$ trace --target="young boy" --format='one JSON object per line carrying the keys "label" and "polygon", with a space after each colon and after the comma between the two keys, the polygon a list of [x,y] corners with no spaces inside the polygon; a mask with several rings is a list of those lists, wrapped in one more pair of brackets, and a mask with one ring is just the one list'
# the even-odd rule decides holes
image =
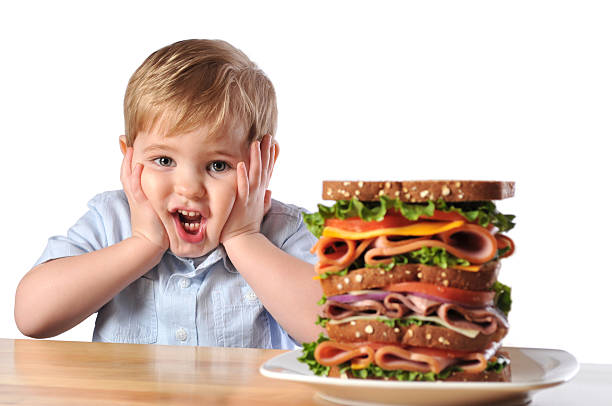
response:
{"label": "young boy", "polygon": [[16,291],[15,323],[23,334],[38,338],[55,336],[76,325],[97,311],[93,341],[273,348],[295,348],[295,344],[315,339],[320,331],[314,324],[318,310],[316,303],[322,294],[318,285],[312,282],[314,256],[308,252],[316,240],[303,225],[299,208],[272,200],[267,188],[279,150],[274,137],[277,113],[274,88],[264,73],[240,51],[223,41],[185,40],[168,46],[150,55],[129,80],[124,103],[125,133],[119,140],[124,157],[120,173],[123,190],[99,194],[89,202],[89,211],[63,236],[52,237],[33,269],[24,276]]}

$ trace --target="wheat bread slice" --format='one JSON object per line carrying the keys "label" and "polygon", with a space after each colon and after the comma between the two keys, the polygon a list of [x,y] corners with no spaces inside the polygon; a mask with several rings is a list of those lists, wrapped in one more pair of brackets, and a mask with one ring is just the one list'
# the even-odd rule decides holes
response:
{"label": "wheat bread slice", "polygon": [[327,323],[326,330],[329,338],[338,342],[349,343],[357,343],[365,341],[415,347],[422,347],[446,350],[457,350],[473,352],[483,351],[495,342],[499,342],[504,338],[508,331],[504,326],[499,325],[497,330],[489,335],[479,334],[475,337],[471,338],[445,327],[427,324],[420,325],[396,326],[392,327],[385,323],[374,319],[365,319],[336,324]]}
{"label": "wheat bread slice", "polygon": [[451,268],[444,268],[420,264],[405,264],[397,265],[389,270],[377,267],[369,268],[361,268],[350,271],[345,275],[331,275],[324,279],[319,279],[324,294],[328,297],[354,291],[373,289],[379,289],[393,283],[408,282],[413,282],[417,281],[460,289],[478,291],[489,291],[496,281],[501,266],[499,261],[490,261],[482,266],[479,271],[468,271]]}
{"label": "wheat bread slice", "polygon": [[426,202],[430,200],[435,201],[440,198],[448,202],[458,202],[479,201],[500,200],[514,196],[515,182],[501,181],[455,180],[428,180],[406,181],[329,181],[323,181],[323,200],[348,200],[355,198],[361,201],[378,201],[382,195],[392,198],[398,198],[403,201],[413,203]]}

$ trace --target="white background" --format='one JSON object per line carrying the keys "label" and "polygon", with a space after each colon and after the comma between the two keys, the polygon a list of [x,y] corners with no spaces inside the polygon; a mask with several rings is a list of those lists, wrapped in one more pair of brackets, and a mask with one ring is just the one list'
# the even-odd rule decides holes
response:
{"label": "white background", "polygon": [[[270,76],[276,86],[280,114],[278,132],[281,151],[271,188],[275,198],[314,210],[320,201],[322,179],[404,180],[434,178],[516,180],[516,196],[497,205],[503,212],[516,215],[517,227],[509,234],[517,244],[516,254],[504,262],[499,280],[512,286],[514,303],[506,345],[566,349],[583,362],[611,363],[609,310],[612,280],[610,240],[612,190],[609,139],[612,134],[612,5],[602,1],[517,1],[375,2],[310,0],[302,2],[122,2],[121,6],[108,2],[15,2],[0,9],[0,125],[3,155],[1,213],[0,337],[21,338],[13,319],[14,291],[20,279],[40,255],[49,236],[63,233],[85,212],[87,200],[100,191],[120,188],[118,136],[123,132],[122,98],[129,76],[153,50],[185,38],[222,38],[242,49]],[[92,317],[58,339],[91,340]]]}

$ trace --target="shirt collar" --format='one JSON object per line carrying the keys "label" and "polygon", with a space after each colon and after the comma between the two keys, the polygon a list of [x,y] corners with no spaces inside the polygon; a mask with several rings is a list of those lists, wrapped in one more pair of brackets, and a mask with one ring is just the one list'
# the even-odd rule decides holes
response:
{"label": "shirt collar", "polygon": [[169,254],[178,260],[184,263],[189,263],[195,266],[195,271],[190,273],[194,275],[184,275],[187,276],[196,276],[209,268],[220,260],[223,260],[224,268],[231,273],[238,273],[228,256],[223,246],[219,245],[217,248],[201,257],[197,258],[186,258],[178,256],[168,250]]}

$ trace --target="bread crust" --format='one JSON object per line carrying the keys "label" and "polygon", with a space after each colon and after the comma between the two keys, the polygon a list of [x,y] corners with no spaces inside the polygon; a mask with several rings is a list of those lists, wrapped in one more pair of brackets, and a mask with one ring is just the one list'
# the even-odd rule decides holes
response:
{"label": "bread crust", "polygon": [[353,270],[344,275],[332,275],[325,279],[321,279],[320,283],[324,294],[328,297],[353,291],[371,289],[382,288],[392,283],[408,282],[417,281],[460,289],[478,291],[489,291],[497,279],[500,267],[500,261],[492,261],[483,265],[481,269],[476,272],[418,264],[409,264],[397,265],[392,269],[388,271],[381,268],[362,268]]}
{"label": "bread crust", "polygon": [[505,199],[514,196],[515,182],[500,181],[454,180],[389,181],[333,181],[323,181],[323,200],[349,200],[354,197],[362,201],[378,201],[380,196],[384,195],[390,198],[398,198],[404,201],[414,203],[425,202],[441,198],[445,201],[450,202],[484,201]]}
{"label": "bread crust", "polygon": [[446,350],[457,350],[473,352],[482,351],[490,347],[492,343],[501,341],[508,331],[505,327],[500,325],[494,333],[489,335],[479,334],[474,338],[470,338],[445,327],[425,324],[421,326],[414,325],[391,327],[381,321],[373,320],[357,320],[349,322],[336,324],[327,323],[326,329],[329,338],[338,342],[355,343],[364,341],[416,347],[423,347]]}

